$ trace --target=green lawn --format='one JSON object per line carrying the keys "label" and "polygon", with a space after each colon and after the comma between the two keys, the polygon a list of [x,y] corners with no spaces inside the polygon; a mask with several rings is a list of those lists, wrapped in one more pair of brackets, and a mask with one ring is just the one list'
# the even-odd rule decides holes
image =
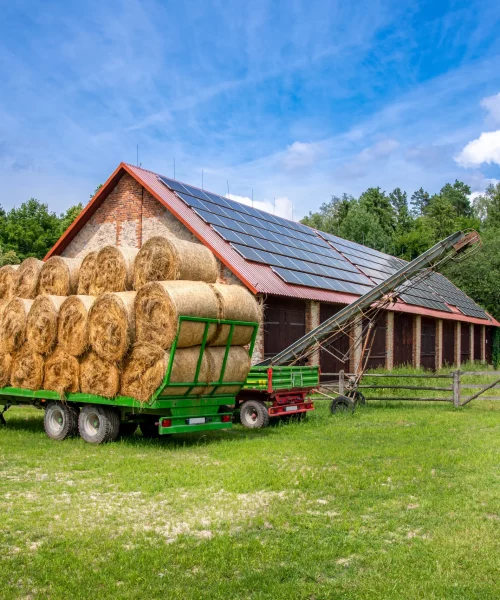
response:
{"label": "green lawn", "polygon": [[49,440],[43,432],[41,410],[13,407],[6,415],[8,426],[0,429],[0,596],[5,600],[16,598],[93,599],[293,598],[318,599],[499,598],[500,574],[500,403],[477,402],[457,411],[447,404],[370,404],[353,414],[329,415],[326,402],[318,402],[316,412],[306,421],[252,432],[238,426],[229,431],[154,441],[144,440],[140,435],[112,444],[93,447],[76,438],[60,443]]}

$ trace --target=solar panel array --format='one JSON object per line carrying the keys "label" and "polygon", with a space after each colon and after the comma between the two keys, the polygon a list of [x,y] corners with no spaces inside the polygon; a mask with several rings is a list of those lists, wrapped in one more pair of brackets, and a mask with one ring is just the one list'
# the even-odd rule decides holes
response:
{"label": "solar panel array", "polygon": [[[277,216],[165,177],[160,177],[161,181],[173,191],[243,257],[247,260],[267,265],[284,281],[291,284],[361,295],[390,276],[407,262],[367,247]],[[401,299],[410,304],[446,312],[452,312],[446,303],[456,306],[465,315],[484,319],[488,318],[482,309],[443,276],[433,273],[427,282],[405,283],[398,289]]]}

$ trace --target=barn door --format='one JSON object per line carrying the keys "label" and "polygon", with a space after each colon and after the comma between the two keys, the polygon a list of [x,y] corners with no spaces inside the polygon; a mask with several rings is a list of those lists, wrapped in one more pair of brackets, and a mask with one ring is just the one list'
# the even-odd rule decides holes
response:
{"label": "barn door", "polygon": [[[320,366],[323,380],[327,380],[331,377],[322,374],[337,373],[342,370],[349,372],[350,366],[348,357],[345,362],[340,359],[349,353],[349,338],[347,334],[342,334],[329,344],[325,344],[325,348],[322,348],[320,352]],[[340,311],[344,307],[341,305],[321,303],[320,308],[320,322],[322,323]]]}
{"label": "barn door", "polygon": [[[372,331],[372,343],[369,358],[366,365],[367,370],[380,367],[384,368],[386,364],[386,346],[387,324],[387,313],[385,312],[378,316],[374,324],[374,331]],[[363,329],[368,335],[368,320],[363,318]]]}
{"label": "barn door", "polygon": [[421,366],[428,369],[434,370],[436,365],[436,323],[435,319],[422,317],[421,322]]}
{"label": "barn door", "polygon": [[403,313],[397,314],[394,315],[394,366],[412,365],[413,361],[413,315]]}
{"label": "barn door", "polygon": [[442,358],[443,366],[449,365],[450,366],[454,365],[455,361],[455,322],[451,320],[443,320],[442,327]]}
{"label": "barn door", "polygon": [[270,296],[265,300],[264,325],[264,357],[269,358],[277,354],[302,337],[305,333],[305,301]]}
{"label": "barn door", "polygon": [[470,327],[468,323],[462,323],[461,326],[461,359],[460,363],[467,363],[470,359]]}

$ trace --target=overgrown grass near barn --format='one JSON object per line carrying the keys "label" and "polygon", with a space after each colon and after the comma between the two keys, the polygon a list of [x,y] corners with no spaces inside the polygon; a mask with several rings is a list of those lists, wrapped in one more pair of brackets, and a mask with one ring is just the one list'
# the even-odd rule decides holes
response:
{"label": "overgrown grass near barn", "polygon": [[3,600],[22,598],[152,598],[306,598],[406,599],[413,598],[497,598],[500,563],[500,403],[478,402],[457,410],[448,404],[372,403],[351,414],[329,415],[326,402],[317,401],[317,410],[307,421],[251,432],[238,426],[227,432],[150,441],[138,435],[114,444],[93,447],[76,438],[59,444],[46,438],[42,428],[42,412],[18,407],[7,412],[9,427],[0,429],[0,488],[1,510],[0,587]]}

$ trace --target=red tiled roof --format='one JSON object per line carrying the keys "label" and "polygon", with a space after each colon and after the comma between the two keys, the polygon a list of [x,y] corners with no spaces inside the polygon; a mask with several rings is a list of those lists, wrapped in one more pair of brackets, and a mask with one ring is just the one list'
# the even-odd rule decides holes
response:
{"label": "red tiled roof", "polygon": [[[189,207],[160,181],[157,173],[122,162],[45,257],[60,254],[69,244],[111,192],[124,173],[130,174],[177,218],[204,244],[219,258],[224,265],[254,293],[284,296],[307,300],[312,300],[342,304],[349,304],[358,297],[356,295],[285,283],[268,265],[252,262],[245,259],[228,243],[223,239]],[[466,316],[460,313],[456,314],[453,306],[452,313],[443,312],[406,304],[399,300],[390,310],[430,316],[438,318],[459,320],[465,322],[500,326],[496,320],[488,321]]]}

